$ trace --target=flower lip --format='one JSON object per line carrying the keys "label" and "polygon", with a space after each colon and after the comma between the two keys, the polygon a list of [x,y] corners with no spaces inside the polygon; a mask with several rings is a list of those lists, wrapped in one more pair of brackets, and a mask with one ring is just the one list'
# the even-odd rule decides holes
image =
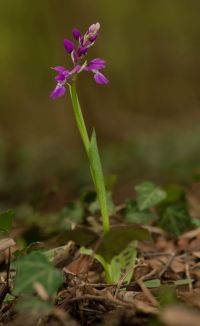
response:
{"label": "flower lip", "polygon": [[91,71],[96,70],[100,70],[105,68],[106,66],[106,61],[102,59],[98,58],[94,58],[96,59],[91,60],[86,67],[86,70],[90,70]]}
{"label": "flower lip", "polygon": [[96,71],[94,75],[94,80],[95,78],[96,83],[101,84],[106,84],[110,81],[101,73],[102,72]]}
{"label": "flower lip", "polygon": [[50,95],[51,98],[54,99],[55,99],[64,95],[66,90],[64,86],[63,85],[58,83],[55,88]]}

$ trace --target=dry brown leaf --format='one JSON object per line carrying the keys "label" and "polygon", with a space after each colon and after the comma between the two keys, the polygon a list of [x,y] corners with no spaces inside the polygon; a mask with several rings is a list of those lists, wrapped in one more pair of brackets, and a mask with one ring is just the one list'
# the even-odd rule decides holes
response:
{"label": "dry brown leaf", "polygon": [[16,245],[16,242],[11,238],[2,238],[4,239],[0,239],[0,252],[2,252],[11,247]]}
{"label": "dry brown leaf", "polygon": [[80,255],[77,259],[73,261],[63,268],[63,271],[66,273],[70,273],[76,275],[88,272],[89,266],[91,262],[93,259],[93,257],[88,256],[84,255]]}
{"label": "dry brown leaf", "polygon": [[200,313],[198,313],[195,311],[182,306],[167,306],[163,311],[160,318],[161,318],[162,322],[163,322],[168,326],[199,326],[200,324]]}
{"label": "dry brown leaf", "polygon": [[169,267],[170,267],[172,271],[176,273],[180,273],[185,271],[185,262],[183,262],[183,260],[179,257],[174,257],[174,258],[171,263]]}

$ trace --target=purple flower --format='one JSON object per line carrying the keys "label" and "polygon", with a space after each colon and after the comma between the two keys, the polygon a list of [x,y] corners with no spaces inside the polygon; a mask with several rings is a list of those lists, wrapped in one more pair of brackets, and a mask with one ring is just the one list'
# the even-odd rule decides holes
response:
{"label": "purple flower", "polygon": [[64,86],[63,85],[58,83],[56,86],[56,87],[52,92],[50,95],[51,98],[54,99],[55,99],[64,95],[66,90]]}
{"label": "purple flower", "polygon": [[107,84],[109,81],[101,72],[97,71],[94,73],[94,78],[97,83],[100,84]]}
{"label": "purple flower", "polygon": [[79,40],[82,36],[80,32],[77,28],[73,28],[72,32],[73,36],[76,40]]}
{"label": "purple flower", "polygon": [[99,59],[101,58],[97,58],[92,60],[88,63],[87,67],[89,71],[90,70],[99,70],[105,68],[106,64],[105,60]]}
{"label": "purple flower", "polygon": [[63,44],[64,42],[64,46],[67,52],[70,53],[74,50],[75,47],[73,42],[67,39],[64,39]]}
{"label": "purple flower", "polygon": [[94,80],[99,84],[106,84],[110,81],[99,70],[106,68],[106,61],[102,59],[98,58],[93,59],[88,62],[83,60],[87,53],[89,48],[94,44],[98,36],[100,25],[97,21],[97,23],[90,25],[88,29],[84,35],[81,34],[79,30],[75,27],[72,31],[73,38],[78,42],[77,47],[72,41],[68,39],[64,39],[64,46],[68,54],[70,54],[72,59],[73,67],[70,71],[63,66],[56,66],[51,68],[57,73],[55,79],[57,83],[55,89],[51,92],[50,96],[53,100],[64,95],[66,91],[66,84],[76,80],[77,75],[83,71],[91,71],[94,75]]}

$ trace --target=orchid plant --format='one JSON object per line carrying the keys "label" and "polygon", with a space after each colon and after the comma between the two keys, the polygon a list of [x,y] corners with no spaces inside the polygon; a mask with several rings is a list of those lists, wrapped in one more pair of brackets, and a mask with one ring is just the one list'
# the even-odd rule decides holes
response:
{"label": "orchid plant", "polygon": [[69,90],[76,121],[81,137],[89,161],[92,178],[99,202],[101,214],[104,234],[108,232],[110,227],[105,185],[99,153],[96,137],[95,130],[93,130],[91,137],[89,136],[84,119],[76,90],[76,82],[80,73],[84,71],[89,71],[93,73],[94,79],[97,84],[107,84],[109,81],[101,71],[107,66],[105,60],[98,58],[88,61],[85,59],[90,47],[94,45],[99,33],[100,25],[98,22],[89,26],[89,27],[85,34],[82,35],[76,27],[71,31],[74,38],[74,42],[68,39],[64,39],[64,46],[67,53],[71,56],[72,64],[72,69],[68,70],[63,66],[56,66],[51,68],[57,73],[55,77],[56,83],[57,83],[55,88],[50,95],[53,100],[63,96],[66,92],[66,88],[69,88]]}
{"label": "orchid plant", "polygon": [[106,281],[110,283],[119,281],[120,277],[125,273],[123,280],[128,282],[131,279],[136,258],[136,240],[140,240],[147,237],[147,231],[142,229],[128,226],[110,228],[109,214],[105,184],[99,152],[96,138],[95,129],[89,136],[82,112],[76,89],[76,82],[78,77],[81,72],[86,71],[92,72],[94,79],[97,84],[107,84],[110,80],[101,72],[106,66],[106,61],[100,58],[95,58],[89,61],[86,58],[90,47],[94,45],[99,34],[100,26],[98,22],[90,26],[83,36],[78,29],[74,28],[72,32],[74,40],[64,39],[64,46],[67,53],[71,56],[72,64],[72,68],[69,70],[62,66],[51,67],[56,73],[55,79],[56,83],[55,89],[51,92],[50,97],[56,99],[65,95],[67,87],[69,90],[76,121],[80,134],[89,162],[91,174],[94,185],[96,191],[102,218],[104,236],[99,250],[95,254],[92,249],[81,248],[80,252],[84,254],[94,256],[102,265],[105,271]]}

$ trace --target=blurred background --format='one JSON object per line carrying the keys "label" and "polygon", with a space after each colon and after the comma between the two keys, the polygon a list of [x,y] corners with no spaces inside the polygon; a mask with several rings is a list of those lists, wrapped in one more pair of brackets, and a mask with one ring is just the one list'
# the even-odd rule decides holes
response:
{"label": "blurred background", "polygon": [[147,179],[162,183],[186,182],[199,174],[200,148],[200,24],[199,16],[200,6],[199,0],[127,0],[115,2],[104,0],[99,1],[49,0],[38,1],[16,0],[1,1],[0,20],[0,95],[0,184],[1,206],[14,205],[22,201],[49,195],[56,207],[78,196],[84,187],[91,185],[87,162],[74,120],[71,104],[67,96],[52,102],[48,95],[55,86],[53,73],[50,66],[71,64],[63,47],[63,38],[70,38],[72,28],[77,27],[84,33],[91,23],[99,21],[102,26],[98,40],[89,53],[89,58],[100,57],[107,61],[106,75],[111,81],[106,87],[97,85],[90,74],[81,74],[78,81],[78,88],[80,99],[89,130],[94,126],[97,133],[104,168],[106,175],[115,174],[118,178],[115,193],[119,201],[132,194],[134,184]]}

